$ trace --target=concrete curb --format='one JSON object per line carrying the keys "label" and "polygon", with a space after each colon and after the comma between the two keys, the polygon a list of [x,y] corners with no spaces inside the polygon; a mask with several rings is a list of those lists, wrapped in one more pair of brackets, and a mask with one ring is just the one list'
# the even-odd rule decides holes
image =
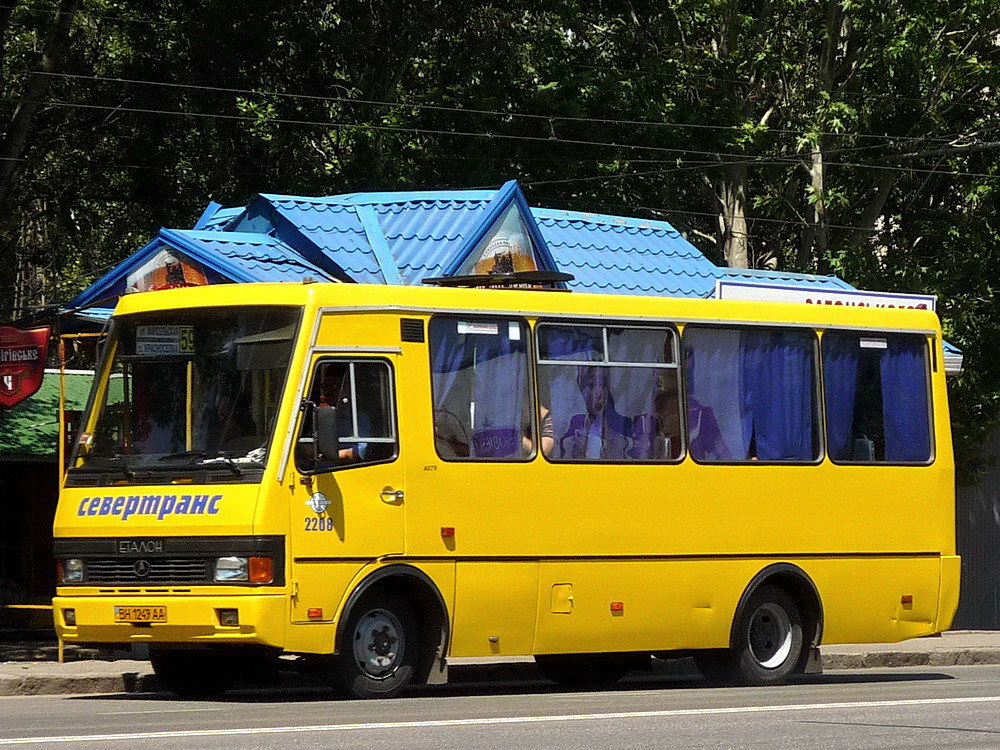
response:
{"label": "concrete curb", "polygon": [[994,648],[942,650],[920,652],[912,651],[894,651],[823,654],[823,666],[825,670],[833,670],[927,666],[937,667],[954,666],[987,665],[1000,664],[1000,649]]}
{"label": "concrete curb", "polygon": [[103,674],[62,676],[42,675],[28,675],[17,677],[0,677],[0,697],[23,696],[154,692],[157,686],[153,675],[142,675],[132,672],[117,674]]}
{"label": "concrete curb", "polygon": [[[22,675],[0,676],[0,697],[84,694],[145,693],[155,692],[160,689],[153,674],[130,671],[115,673],[103,673],[65,675]],[[934,667],[992,665],[1000,664],[1000,648],[967,648],[962,649],[916,652],[900,651],[823,653],[823,668],[827,671],[912,667]],[[529,659],[520,659],[507,662],[475,664],[458,664],[450,668],[451,681],[457,684],[496,681],[529,681],[541,679],[538,671]],[[693,664],[688,660],[656,662],[652,673],[657,676],[676,676],[696,674]]]}

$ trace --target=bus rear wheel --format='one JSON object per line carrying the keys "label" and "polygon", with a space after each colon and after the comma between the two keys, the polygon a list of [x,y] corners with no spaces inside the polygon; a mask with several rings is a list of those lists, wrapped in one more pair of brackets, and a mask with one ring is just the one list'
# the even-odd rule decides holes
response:
{"label": "bus rear wheel", "polygon": [[235,679],[232,664],[224,655],[212,650],[200,649],[185,649],[150,646],[149,657],[155,675],[160,686],[180,697],[191,698],[208,698],[222,694],[231,687]]}
{"label": "bus rear wheel", "polygon": [[628,672],[632,665],[628,659],[618,654],[559,654],[555,655],[536,655],[535,660],[539,669],[545,677],[558,684],[575,687],[596,687],[612,685],[621,680]]}
{"label": "bus rear wheel", "polygon": [[784,589],[770,585],[761,585],[750,597],[735,626],[734,647],[723,655],[707,655],[696,658],[698,666],[709,681],[747,685],[770,685],[782,683],[793,674],[803,659],[804,646],[802,617],[796,602]]}
{"label": "bus rear wheel", "polygon": [[385,698],[395,696],[413,679],[420,650],[419,634],[413,609],[405,599],[391,593],[373,591],[363,595],[352,609],[344,629],[344,640],[339,645],[335,663],[335,683],[344,693],[357,698]]}

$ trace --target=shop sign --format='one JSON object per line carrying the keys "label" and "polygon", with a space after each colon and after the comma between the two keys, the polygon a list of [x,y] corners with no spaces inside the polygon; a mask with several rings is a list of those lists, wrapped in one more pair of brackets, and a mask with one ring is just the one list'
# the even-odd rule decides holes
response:
{"label": "shop sign", "polygon": [[36,393],[42,382],[47,355],[50,332],[50,327],[23,330],[8,326],[0,326],[0,406],[10,408]]}
{"label": "shop sign", "polygon": [[728,300],[790,302],[819,305],[884,308],[936,310],[936,297],[932,295],[921,295],[841,289],[818,289],[800,286],[717,280],[716,285],[716,298]]}

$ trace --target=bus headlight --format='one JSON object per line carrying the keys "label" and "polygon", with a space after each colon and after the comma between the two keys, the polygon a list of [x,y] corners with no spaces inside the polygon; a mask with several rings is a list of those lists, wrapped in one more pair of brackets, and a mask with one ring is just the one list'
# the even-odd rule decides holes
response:
{"label": "bus headlight", "polygon": [[83,563],[81,559],[72,558],[63,560],[62,569],[62,583],[78,583],[83,581]]}
{"label": "bus headlight", "polygon": [[245,582],[249,580],[248,565],[248,559],[245,557],[228,556],[217,558],[215,566],[215,574],[214,578],[216,582]]}

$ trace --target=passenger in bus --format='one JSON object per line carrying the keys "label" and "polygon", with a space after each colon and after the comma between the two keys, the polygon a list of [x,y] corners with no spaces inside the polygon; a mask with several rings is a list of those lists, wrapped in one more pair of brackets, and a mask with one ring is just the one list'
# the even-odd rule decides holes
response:
{"label": "passenger in bus", "polygon": [[583,398],[586,412],[574,415],[569,422],[568,430],[560,440],[560,457],[564,459],[615,460],[627,460],[628,437],[631,431],[631,420],[617,412],[608,389],[606,368],[597,367],[579,367],[576,378],[580,393]]}
{"label": "passenger in bus", "polygon": [[[552,414],[549,408],[542,404],[540,407],[540,444],[542,453],[547,457],[551,457],[555,446],[554,425]],[[525,427],[522,442],[523,448],[526,455],[530,455],[533,448],[533,441],[531,435],[531,427],[528,423]]]}

